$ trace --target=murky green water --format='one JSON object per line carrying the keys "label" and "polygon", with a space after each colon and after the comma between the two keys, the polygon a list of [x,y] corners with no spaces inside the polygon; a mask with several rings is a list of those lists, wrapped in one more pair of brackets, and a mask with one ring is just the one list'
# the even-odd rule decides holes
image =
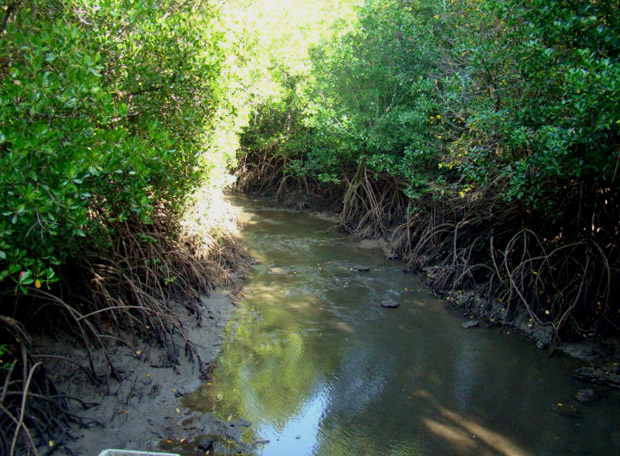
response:
{"label": "murky green water", "polygon": [[[582,418],[567,418],[551,412],[551,403],[567,401],[582,384],[569,378],[575,362],[552,357],[502,330],[462,329],[462,320],[450,314],[439,301],[431,297],[414,275],[402,273],[398,264],[387,262],[379,252],[362,249],[352,238],[328,230],[330,222],[284,210],[272,209],[260,202],[239,199],[247,225],[242,236],[257,262],[244,291],[245,297],[222,350],[212,384],[205,385],[188,399],[197,409],[213,412],[222,419],[243,417],[252,421],[254,438],[269,440],[260,455],[620,455],[620,398],[613,391],[608,398],[588,406],[577,405],[583,413]],[[401,303],[398,309],[385,309],[379,305],[385,301]],[[356,271],[361,266],[371,269],[367,272]]]}

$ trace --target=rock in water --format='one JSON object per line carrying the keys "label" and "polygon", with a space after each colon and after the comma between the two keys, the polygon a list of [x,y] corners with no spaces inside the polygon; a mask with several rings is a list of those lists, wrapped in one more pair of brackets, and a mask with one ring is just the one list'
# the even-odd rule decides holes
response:
{"label": "rock in water", "polygon": [[479,321],[477,320],[470,320],[461,324],[464,329],[469,329],[475,327],[479,325]]}
{"label": "rock in water", "polygon": [[593,388],[584,388],[580,389],[575,393],[574,398],[581,403],[585,404],[589,404],[600,399],[606,395],[607,391],[603,390],[596,390]]}
{"label": "rock in water", "polygon": [[596,399],[595,398],[595,394],[593,389],[588,388],[584,388],[577,391],[575,395],[574,394],[575,399],[582,403],[587,403],[591,402]]}
{"label": "rock in water", "polygon": [[580,380],[601,384],[616,388],[620,388],[620,366],[616,363],[607,363],[609,364],[598,366],[584,366],[577,369],[573,375],[576,378]]}
{"label": "rock in water", "polygon": [[552,410],[559,415],[572,418],[577,418],[581,416],[581,412],[570,402],[558,402],[551,405]]}
{"label": "rock in water", "polygon": [[214,443],[214,440],[206,437],[201,437],[197,442],[197,448],[201,450],[206,452],[212,448]]}
{"label": "rock in water", "polygon": [[400,306],[400,303],[399,303],[395,301],[384,301],[382,302],[381,303],[381,307],[386,308],[396,308]]}

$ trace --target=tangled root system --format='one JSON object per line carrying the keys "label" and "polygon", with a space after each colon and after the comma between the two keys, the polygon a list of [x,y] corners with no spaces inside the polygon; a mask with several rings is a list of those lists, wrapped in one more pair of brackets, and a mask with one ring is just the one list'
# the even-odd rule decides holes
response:
{"label": "tangled root system", "polygon": [[0,322],[11,342],[8,346],[8,352],[4,353],[0,387],[0,453],[8,456],[50,454],[70,440],[74,438],[71,432],[71,423],[83,426],[91,425],[92,421],[79,416],[70,411],[69,402],[74,401],[85,407],[89,406],[78,398],[60,394],[45,374],[45,368],[41,360],[37,360],[31,353],[29,338],[22,325],[11,317],[1,316]]}
{"label": "tangled root system", "polygon": [[546,330],[554,341],[617,331],[620,321],[619,307],[612,300],[620,294],[618,286],[619,258],[617,245],[605,249],[595,239],[558,233],[556,225],[549,231],[543,224],[529,221],[518,206],[507,202],[500,197],[502,190],[492,185],[485,193],[464,194],[444,188],[441,199],[430,193],[408,209],[408,218],[392,233],[392,242],[399,257],[405,259],[411,268],[424,271],[431,286],[437,293],[449,295],[457,290],[476,290],[479,299],[473,312],[485,315],[492,311],[505,321],[513,320],[517,315],[525,315],[530,325]]}
{"label": "tangled root system", "polygon": [[235,186],[235,190],[244,193],[260,195],[269,195],[275,197],[277,202],[291,208],[324,211],[335,211],[340,210],[344,186],[332,183],[328,184],[321,182],[310,176],[300,176],[289,171],[290,159],[282,154],[270,155],[267,150],[260,153],[249,153],[244,155],[236,173],[237,180]]}
{"label": "tangled root system", "polygon": [[[200,319],[199,299],[217,285],[232,284],[232,274],[248,257],[238,241],[223,228],[216,237],[207,229],[182,232],[171,218],[160,216],[147,225],[120,223],[109,238],[108,249],[92,249],[63,271],[63,276],[72,278],[49,290],[33,288],[28,296],[15,297],[5,292],[0,326],[3,336],[0,342],[5,347],[0,377],[0,453],[8,455],[51,452],[72,438],[69,428],[70,423],[88,424],[69,412],[68,402],[75,399],[60,395],[46,377],[43,361],[51,356],[32,352],[27,333],[55,330],[67,334],[87,352],[87,365],[70,359],[63,360],[78,366],[92,382],[100,384],[112,377],[121,378],[121,374],[108,352],[111,343],[133,346],[139,341],[162,347],[171,365],[176,365],[183,354],[196,361],[201,370],[205,367],[200,361],[197,351],[188,339],[179,312],[180,308]],[[95,361],[94,351],[104,355],[105,364]],[[5,304],[10,298],[16,302],[13,306]],[[7,316],[13,307],[13,316]]]}
{"label": "tangled root system", "polygon": [[390,176],[386,174],[373,175],[363,163],[361,163],[352,179],[347,180],[347,184],[343,199],[342,209],[340,213],[340,223],[344,230],[358,237],[365,238],[386,237],[396,222],[403,219],[407,206],[407,200],[402,191],[402,187]]}
{"label": "tangled root system", "polygon": [[[517,203],[509,202],[503,197],[504,189],[500,179],[488,184],[483,191],[464,192],[456,185],[430,189],[414,201],[406,197],[403,190],[405,186],[390,175],[370,171],[362,161],[337,194],[330,195],[340,201],[340,225],[344,231],[363,238],[385,237],[390,239],[395,257],[403,259],[411,269],[425,272],[429,284],[436,293],[448,296],[470,290],[466,295],[473,299],[463,302],[470,312],[507,322],[524,317],[529,325],[542,329],[549,337],[551,342],[602,333],[616,332],[620,326],[620,316],[617,298],[620,294],[620,254],[617,242],[618,224],[617,210],[611,207],[604,194],[605,206],[598,208],[600,214],[598,224],[614,227],[605,241],[588,234],[588,230],[568,219],[583,220],[588,207],[586,203],[567,198],[561,209],[567,214],[562,220],[548,221],[552,218],[542,213],[536,218]],[[239,179],[238,189],[250,193],[268,193],[281,199],[284,193],[298,199],[297,207],[306,208],[306,195],[320,192],[320,185],[305,178],[286,174],[286,157],[263,151],[264,155],[246,154],[238,173]],[[595,221],[595,210],[591,208],[589,217]],[[571,212],[571,206],[578,207],[578,215]]]}
{"label": "tangled root system", "polygon": [[260,194],[275,194],[285,178],[286,158],[283,154],[273,154],[271,150],[264,151],[244,154],[236,172],[237,180],[235,186],[236,190],[247,193]]}

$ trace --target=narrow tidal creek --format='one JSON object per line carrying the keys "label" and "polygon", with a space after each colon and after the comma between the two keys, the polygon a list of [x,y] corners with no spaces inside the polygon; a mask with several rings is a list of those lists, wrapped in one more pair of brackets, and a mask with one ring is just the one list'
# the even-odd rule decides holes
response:
{"label": "narrow tidal creek", "polygon": [[[385,260],[380,251],[364,249],[352,238],[330,230],[331,222],[287,210],[275,209],[260,201],[238,198],[233,201],[242,211],[244,241],[256,261],[218,361],[213,380],[186,398],[191,408],[216,414],[220,419],[248,418],[253,424],[249,431],[254,439],[267,440],[260,455],[586,455],[620,455],[620,395],[613,391],[596,403],[582,406],[570,397],[585,385],[569,377],[577,363],[560,357],[550,357],[505,329],[462,328],[463,320],[451,314],[442,302],[432,297],[415,275],[402,273],[400,264]],[[559,415],[550,408],[557,403],[573,402],[582,414],[578,419]],[[399,303],[399,308],[385,309],[380,303]]]}

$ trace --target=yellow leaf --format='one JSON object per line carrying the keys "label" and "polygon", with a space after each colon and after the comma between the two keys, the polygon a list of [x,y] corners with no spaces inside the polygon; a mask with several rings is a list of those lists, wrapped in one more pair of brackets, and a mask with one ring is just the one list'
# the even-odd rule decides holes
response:
{"label": "yellow leaf", "polygon": [[35,279],[35,286],[37,289],[41,288],[41,281],[37,279],[36,281]]}

